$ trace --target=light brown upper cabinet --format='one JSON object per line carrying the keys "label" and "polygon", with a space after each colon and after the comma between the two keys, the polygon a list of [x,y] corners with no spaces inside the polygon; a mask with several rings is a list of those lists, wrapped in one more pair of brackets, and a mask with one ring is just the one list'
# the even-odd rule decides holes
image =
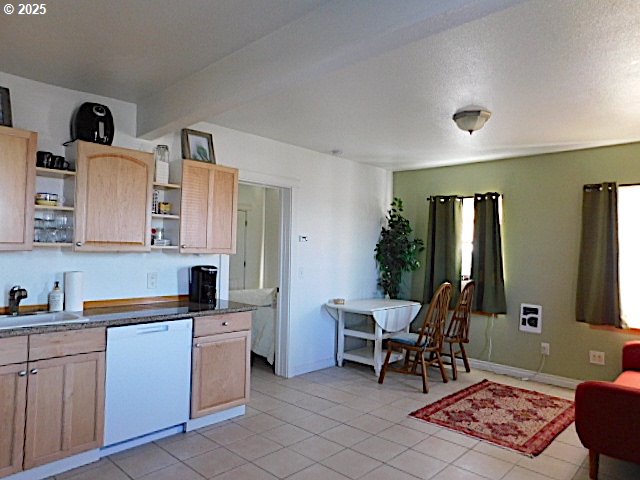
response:
{"label": "light brown upper cabinet", "polygon": [[202,162],[183,159],[181,208],[180,219],[180,253],[211,253],[234,254],[236,250],[236,218],[238,187],[238,169]]}
{"label": "light brown upper cabinet", "polygon": [[75,227],[74,250],[79,251],[151,251],[151,214],[153,171],[154,165],[153,154],[139,151],[79,141],[77,141],[67,149],[67,154],[75,163],[77,172],[75,198]]}
{"label": "light brown upper cabinet", "polygon": [[0,250],[31,250],[33,242],[33,229],[36,151],[37,147],[37,133],[23,130],[0,126]]}

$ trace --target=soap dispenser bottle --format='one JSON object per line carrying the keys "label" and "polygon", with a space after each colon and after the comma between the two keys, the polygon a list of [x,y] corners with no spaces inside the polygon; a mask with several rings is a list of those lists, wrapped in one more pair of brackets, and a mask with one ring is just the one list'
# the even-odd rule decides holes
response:
{"label": "soap dispenser bottle", "polygon": [[56,281],[53,289],[48,296],[49,312],[59,312],[63,310],[64,300],[64,292],[60,289],[58,280]]}

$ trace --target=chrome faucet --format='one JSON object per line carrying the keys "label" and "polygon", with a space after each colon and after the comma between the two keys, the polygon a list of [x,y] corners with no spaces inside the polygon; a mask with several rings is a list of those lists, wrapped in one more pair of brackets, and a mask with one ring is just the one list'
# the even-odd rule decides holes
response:
{"label": "chrome faucet", "polygon": [[28,296],[27,290],[17,285],[12,287],[9,293],[9,313],[13,316],[17,316],[19,313],[19,305],[21,300],[27,298]]}

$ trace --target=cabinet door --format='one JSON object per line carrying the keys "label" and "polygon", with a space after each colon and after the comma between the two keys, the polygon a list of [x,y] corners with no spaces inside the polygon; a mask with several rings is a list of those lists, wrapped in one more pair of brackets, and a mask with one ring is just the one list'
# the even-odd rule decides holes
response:
{"label": "cabinet door", "polygon": [[235,254],[236,248],[237,206],[238,184],[238,169],[220,166],[215,166],[213,180],[213,207],[212,218],[213,226],[212,230],[211,249],[216,253]]}
{"label": "cabinet door", "polygon": [[33,241],[33,230],[36,150],[37,146],[37,133],[0,126],[0,250],[31,250]]}
{"label": "cabinet door", "polygon": [[150,245],[153,166],[153,155],[149,153],[126,149],[78,141],[76,157],[77,168],[75,249],[82,251],[150,251]]}
{"label": "cabinet door", "polygon": [[209,253],[209,244],[212,237],[212,230],[213,178],[211,164],[183,159],[181,208],[180,217],[180,252],[185,253]]}
{"label": "cabinet door", "polygon": [[238,187],[238,169],[189,160],[183,160],[180,237],[181,253],[221,253],[230,254],[235,253],[236,243],[236,219]]}
{"label": "cabinet door", "polygon": [[250,378],[250,331],[241,331],[198,338],[194,339],[192,366],[192,391],[191,418],[196,418],[239,405],[246,404],[249,400]]}
{"label": "cabinet door", "polygon": [[91,449],[98,448],[102,445],[104,421],[104,406],[105,356],[104,351],[38,361],[29,363],[29,378],[27,392],[28,397],[25,441],[24,464],[25,469],[31,468]]}
{"label": "cabinet door", "polygon": [[26,372],[27,364],[19,364],[0,367],[0,477],[8,475],[22,470],[25,413],[26,405],[26,395],[27,381]]}

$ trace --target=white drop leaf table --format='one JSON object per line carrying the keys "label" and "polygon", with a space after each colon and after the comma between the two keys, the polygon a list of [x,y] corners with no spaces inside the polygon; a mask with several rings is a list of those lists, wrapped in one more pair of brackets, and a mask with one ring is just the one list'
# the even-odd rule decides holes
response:
{"label": "white drop leaf table", "polygon": [[[342,367],[344,359],[373,366],[376,375],[379,376],[383,361],[382,341],[391,337],[395,332],[408,331],[410,324],[419,312],[421,304],[413,301],[381,299],[367,299],[361,300],[345,301],[345,304],[326,303],[325,307],[332,317],[338,322],[337,361],[338,366]],[[353,313],[366,315],[374,320],[374,326],[373,333],[365,331],[350,329],[345,327],[345,313]],[[359,349],[344,351],[345,337],[353,337],[367,340],[367,346]],[[373,352],[369,344],[372,340],[373,344]]]}

